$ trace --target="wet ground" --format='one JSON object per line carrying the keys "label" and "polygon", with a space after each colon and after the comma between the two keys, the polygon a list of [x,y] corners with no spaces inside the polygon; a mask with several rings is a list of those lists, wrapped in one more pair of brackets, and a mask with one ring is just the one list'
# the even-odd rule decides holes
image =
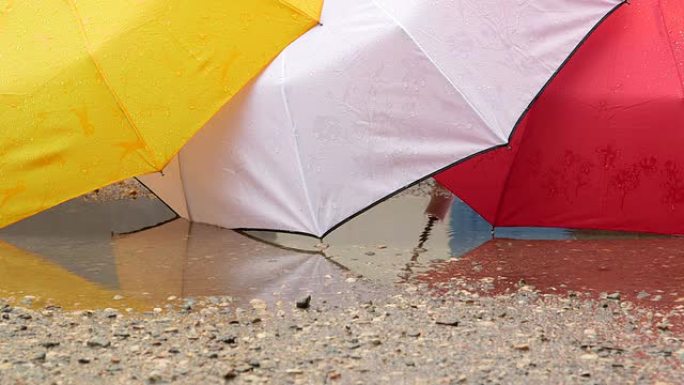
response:
{"label": "wet ground", "polygon": [[[0,324],[0,352],[16,352],[18,359],[0,359],[0,384],[5,372],[14,382],[46,380],[53,369],[63,384],[93,379],[79,371],[79,346],[89,346],[94,330],[128,329],[126,338],[106,337],[106,344],[119,348],[97,370],[120,368],[109,373],[121,383],[129,383],[116,375],[124,372],[130,382],[219,381],[238,379],[260,382],[277,379],[294,383],[321,383],[344,378],[341,383],[390,382],[420,383],[416,365],[422,349],[429,359],[424,368],[440,376],[424,378],[447,383],[542,383],[549,370],[566,370],[565,375],[556,373],[556,383],[675,383],[684,355],[679,338],[684,329],[684,238],[558,229],[499,228],[495,231],[463,203],[426,185],[393,198],[348,222],[324,240],[287,234],[264,232],[241,233],[179,219],[161,202],[132,188],[112,199],[77,199],[0,231],[0,306],[8,316]],[[290,362],[280,354],[256,354],[271,363],[271,369],[249,364],[254,345],[212,345],[225,332],[205,323],[206,319],[231,330],[231,338],[265,339],[296,356],[313,354],[299,345],[300,330],[308,330],[315,353],[332,360],[343,349],[342,361],[314,381],[309,375],[321,375],[318,363]],[[203,369],[173,377],[163,368],[144,369],[136,362],[122,368],[121,349],[139,349],[174,327],[177,331],[140,355],[166,363],[169,350],[189,350],[188,360],[225,355],[230,364],[211,363],[212,375],[205,378]],[[74,323],[81,336],[66,333],[73,341],[70,359],[46,360],[55,321],[60,325]],[[453,354],[439,341],[444,338],[464,350],[481,344],[485,350],[469,358],[458,356],[461,374],[448,371]],[[510,371],[474,370],[506,359],[507,355],[515,356]],[[381,345],[390,350],[382,352],[389,357],[402,350],[398,363],[390,363],[368,349]],[[312,295],[314,312],[299,313],[293,303]],[[366,352],[372,358],[363,370],[345,370]],[[379,377],[366,374],[375,367],[391,366],[396,374]],[[554,335],[557,344],[538,346],[540,329]],[[160,331],[145,334],[148,323],[155,323],[168,312]],[[423,333],[431,336],[409,346],[402,338]],[[542,358],[555,350],[569,356],[562,359]],[[196,333],[198,337],[174,339],[175,333]],[[521,356],[535,365],[521,371]],[[368,329],[359,337],[348,337],[358,327]],[[400,315],[389,322],[381,320],[386,312]],[[296,324],[294,329],[281,330],[282,322]],[[368,317],[368,327],[352,326]],[[461,328],[444,334],[450,323]],[[269,326],[254,326],[255,316]],[[166,353],[151,353],[157,346],[167,349]],[[145,372],[131,378],[130,368]],[[96,313],[63,313],[88,309]],[[250,368],[235,369],[246,360]],[[290,335],[284,343],[279,335]]]}
{"label": "wet ground", "polygon": [[649,306],[671,308],[684,304],[684,238],[610,232],[528,228],[493,228],[465,204],[441,191],[435,195],[425,186],[385,202],[347,223],[323,240],[296,235],[271,232],[240,233],[207,225],[190,223],[174,214],[161,202],[146,196],[136,199],[74,200],[0,231],[0,296],[20,298],[31,295],[36,306],[51,304],[70,309],[106,307],[150,309],[170,297],[232,296],[240,304],[257,297],[269,300],[291,300],[311,292],[333,298],[349,277],[362,276],[381,283],[421,282],[435,284],[456,277],[475,280],[494,279],[496,289],[492,294],[514,291],[522,281],[545,293],[586,292],[599,296],[619,292],[624,298]]}

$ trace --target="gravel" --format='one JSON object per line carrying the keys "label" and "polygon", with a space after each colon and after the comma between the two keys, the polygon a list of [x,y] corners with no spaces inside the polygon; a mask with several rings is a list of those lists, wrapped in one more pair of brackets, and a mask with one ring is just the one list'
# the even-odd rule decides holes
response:
{"label": "gravel", "polygon": [[[0,299],[3,316],[0,320],[0,383],[5,384],[248,384],[552,384],[627,384],[672,385],[680,383],[684,349],[679,335],[640,315],[640,310],[617,299],[593,300],[583,295],[544,295],[527,286],[508,294],[485,296],[463,288],[463,283],[456,280],[440,286],[439,295],[427,285],[376,287],[372,300],[351,298],[344,307],[316,301],[314,293],[307,310],[298,309],[295,302],[271,304],[255,298],[248,309],[236,308],[229,298],[198,299],[191,307],[182,305],[159,312],[120,314],[113,318],[103,310],[68,312],[57,309],[28,309]],[[376,285],[361,278],[355,285]]]}

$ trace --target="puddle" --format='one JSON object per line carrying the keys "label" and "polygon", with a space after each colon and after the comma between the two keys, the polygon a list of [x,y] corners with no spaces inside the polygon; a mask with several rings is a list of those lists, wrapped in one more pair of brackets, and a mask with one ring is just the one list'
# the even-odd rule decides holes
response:
{"label": "puddle", "polygon": [[267,232],[240,233],[178,219],[166,206],[154,199],[91,202],[75,200],[0,231],[0,297],[15,297],[19,302],[25,296],[35,296],[34,305],[54,304],[70,309],[107,307],[145,309],[165,303],[168,297],[233,296],[239,304],[257,298],[272,301],[291,301],[313,292],[320,300],[337,301],[340,293],[350,290],[349,276],[359,274],[385,284],[408,281],[435,284],[456,278],[476,281],[487,279],[495,281],[493,292],[513,291],[521,280],[546,293],[577,291],[597,293],[620,291],[624,298],[650,306],[665,308],[684,307],[684,238],[647,236],[635,234],[557,229],[500,228],[493,234],[489,225],[462,202],[448,195],[414,190],[379,205],[342,226],[323,241],[297,235]]}
{"label": "puddle", "polygon": [[112,308],[146,310],[167,302],[168,297],[186,298],[191,297],[234,296],[237,304],[244,304],[255,297],[267,300],[294,299],[315,291],[318,299],[334,301],[338,293],[349,288],[347,271],[324,257],[318,250],[298,250],[279,247],[229,230],[198,224],[179,219],[160,202],[150,199],[98,202],[73,201],[0,231],[0,297],[14,297],[20,301],[27,295],[34,306],[56,305],[68,309]]}

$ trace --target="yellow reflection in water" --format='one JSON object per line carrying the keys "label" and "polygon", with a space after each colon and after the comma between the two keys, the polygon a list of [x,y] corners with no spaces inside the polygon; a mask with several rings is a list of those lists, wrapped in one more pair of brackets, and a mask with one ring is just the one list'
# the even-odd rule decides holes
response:
{"label": "yellow reflection in water", "polygon": [[150,306],[142,301],[135,299],[114,300],[117,293],[85,279],[41,257],[1,241],[0,242],[0,297],[11,297],[36,296],[33,307],[41,307],[49,304],[60,306],[67,310],[83,309],[120,308],[132,308],[138,310],[148,309]]}

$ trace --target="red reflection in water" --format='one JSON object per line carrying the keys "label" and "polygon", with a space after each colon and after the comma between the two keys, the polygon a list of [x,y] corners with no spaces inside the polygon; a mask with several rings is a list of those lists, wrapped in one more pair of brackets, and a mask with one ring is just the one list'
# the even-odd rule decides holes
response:
{"label": "red reflection in water", "polygon": [[[543,293],[561,293],[569,291],[578,291],[595,293],[620,291],[622,298],[639,304],[666,310],[680,306],[684,307],[684,238],[643,238],[637,239],[524,240],[493,239],[465,255],[459,260],[435,264],[428,272],[416,278],[420,281],[430,283],[446,282],[453,277],[478,280],[487,277],[495,278],[495,291],[499,292],[514,289],[521,279]],[[638,294],[643,291],[650,295],[638,299]]]}

